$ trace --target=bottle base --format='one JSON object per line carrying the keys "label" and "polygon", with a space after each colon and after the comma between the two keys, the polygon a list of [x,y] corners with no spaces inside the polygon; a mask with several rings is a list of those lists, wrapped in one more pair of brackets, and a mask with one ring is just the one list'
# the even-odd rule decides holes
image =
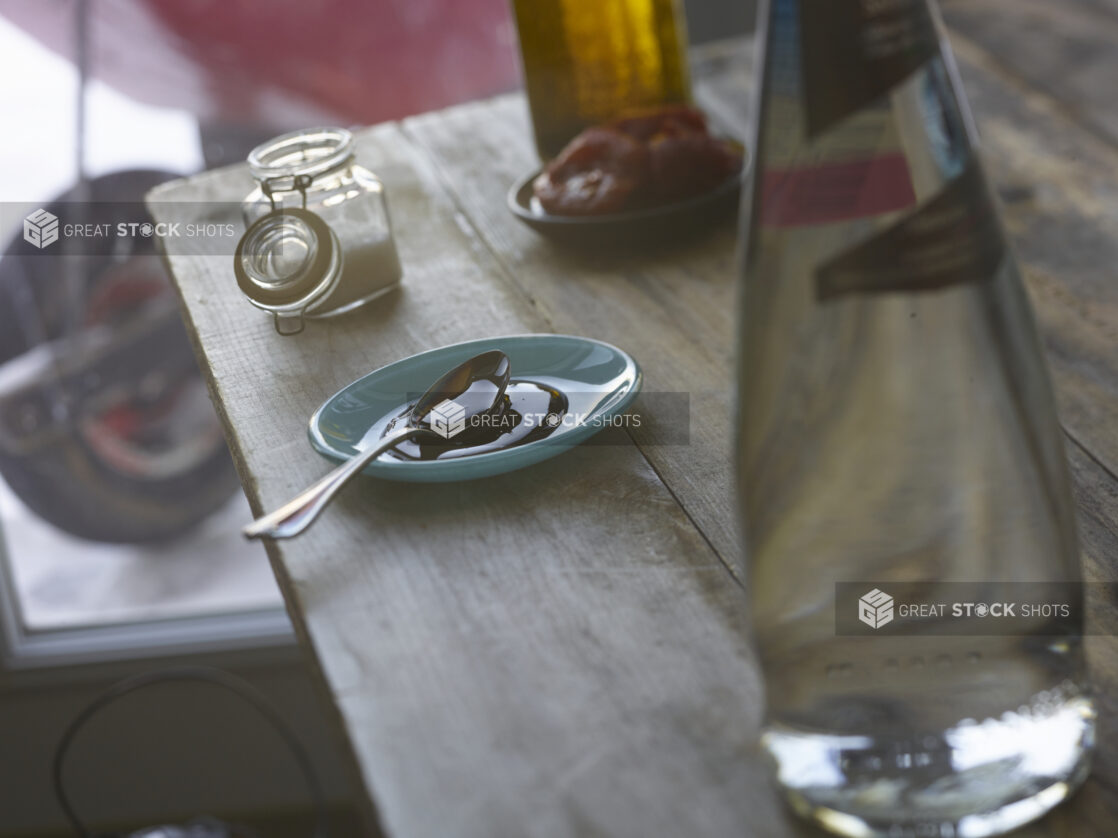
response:
{"label": "bottle base", "polygon": [[831,832],[853,838],[984,838],[1008,832],[1039,818],[1071,795],[1088,776],[1095,731],[1095,711],[1090,698],[1080,695],[1065,701],[1024,707],[981,722],[967,719],[940,733],[915,739],[853,735],[831,735],[779,725],[768,727],[761,742],[776,764],[778,783],[794,811]]}

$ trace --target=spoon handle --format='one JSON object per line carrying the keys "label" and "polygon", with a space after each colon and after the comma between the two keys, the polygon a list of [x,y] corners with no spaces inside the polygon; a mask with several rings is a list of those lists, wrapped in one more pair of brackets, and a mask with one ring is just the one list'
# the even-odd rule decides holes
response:
{"label": "spoon handle", "polygon": [[405,428],[385,438],[379,444],[360,452],[341,464],[314,484],[276,510],[257,519],[241,530],[247,539],[268,537],[278,539],[288,538],[298,535],[310,526],[341,488],[345,485],[369,463],[407,437],[423,432],[421,428]]}

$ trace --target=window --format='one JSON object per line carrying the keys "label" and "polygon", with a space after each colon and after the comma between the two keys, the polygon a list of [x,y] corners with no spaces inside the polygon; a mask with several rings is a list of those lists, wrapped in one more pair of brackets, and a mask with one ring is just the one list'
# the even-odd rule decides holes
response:
{"label": "window", "polygon": [[[293,643],[293,636],[262,546],[242,540],[238,528],[251,517],[232,470],[218,424],[193,361],[161,263],[149,249],[70,259],[45,253],[20,261],[9,242],[0,261],[0,650],[8,667],[29,667],[178,652]],[[26,208],[49,208],[77,196],[74,105],[79,80],[73,66],[0,17],[0,56],[10,77],[35,78],[35,85],[6,85],[1,104],[9,125],[35,125],[35,131],[9,133],[8,155],[0,162],[5,238],[17,239]],[[85,157],[94,199],[127,200],[131,209],[154,182],[203,167],[197,121],[184,111],[142,105],[94,81],[88,88]]]}

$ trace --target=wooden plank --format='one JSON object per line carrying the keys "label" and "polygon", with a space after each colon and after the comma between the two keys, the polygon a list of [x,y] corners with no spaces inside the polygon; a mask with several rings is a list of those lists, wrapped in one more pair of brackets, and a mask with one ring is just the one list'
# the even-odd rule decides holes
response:
{"label": "wooden plank", "polygon": [[[520,98],[507,97],[406,120],[404,129],[432,154],[462,207],[518,285],[559,329],[577,327],[625,346],[645,363],[651,387],[692,392],[692,444],[685,448],[649,446],[639,433],[634,436],[690,515],[729,564],[737,551],[730,464],[726,455],[731,404],[727,383],[734,343],[735,230],[731,225],[691,245],[649,253],[582,255],[549,243],[514,220],[504,206],[504,190],[534,165],[526,113]],[[1027,96],[991,71],[983,52],[961,43],[964,73],[987,144],[986,156],[991,174],[1006,198],[1006,222],[1018,246],[1053,364],[1063,420],[1069,432],[1118,474],[1118,426],[1109,419],[1118,413],[1118,288],[1111,280],[1110,266],[1118,261],[1118,158],[1114,150],[1071,125],[1043,98]],[[723,123],[743,132],[750,83],[748,50],[715,53],[714,72],[698,68],[698,99]]]}
{"label": "wooden plank", "polygon": [[[1098,746],[1092,775],[1073,804],[1053,813],[1044,823],[1053,825],[1053,834],[1058,836],[1111,835],[1118,820],[1118,637],[1110,633],[1086,637],[1086,647],[1099,715],[1098,730]],[[1069,457],[1077,506],[1085,580],[1101,582],[1118,580],[1118,481],[1095,461],[1081,446],[1073,443],[1069,447]],[[1091,631],[1103,631],[1102,626],[1115,626],[1113,607],[1087,614]]]}
{"label": "wooden plank", "polygon": [[[759,714],[759,687],[748,648],[742,591],[625,434],[615,431],[614,445],[576,450],[529,470],[476,483],[418,487],[366,481],[346,492],[311,533],[299,540],[269,545],[269,554],[303,644],[313,653],[385,829],[392,836],[735,835],[747,824],[780,823],[781,815],[758,781],[758,763],[750,756]],[[390,194],[406,276],[404,291],[388,303],[285,339],[274,334],[269,320],[238,296],[227,257],[169,257],[253,510],[274,506],[322,473],[326,465],[305,442],[305,419],[319,402],[344,383],[372,368],[428,347],[466,338],[549,328],[546,309],[517,293],[437,182],[433,169],[395,126],[383,126],[362,135],[358,154],[383,176]],[[156,201],[236,201],[250,185],[239,166],[162,188]],[[154,204],[157,219],[186,221],[184,207]]]}
{"label": "wooden plank", "polygon": [[[312,536],[268,549],[297,628],[318,664],[382,822],[392,836],[808,835],[816,832],[789,822],[769,792],[752,749],[759,709],[758,686],[748,650],[741,593],[720,562],[735,550],[727,448],[735,235],[731,226],[689,245],[657,252],[654,266],[630,257],[576,256],[548,246],[503,214],[503,188],[522,172],[526,124],[516,100],[506,98],[363,134],[360,153],[387,182],[407,273],[405,291],[388,304],[284,340],[235,293],[227,257],[170,259],[254,509],[281,501],[325,468],[303,441],[304,419],[323,397],[369,368],[430,346],[484,334],[554,328],[604,337],[632,349],[649,371],[649,388],[693,393],[692,446],[680,451],[636,435],[645,456],[618,433],[617,446],[578,450],[528,471],[478,483],[421,488],[367,482],[344,496]],[[1053,293],[1035,295],[1046,333],[1071,349],[1052,355],[1066,423],[1092,454],[1072,449],[1090,567],[1113,571],[1116,495],[1103,412],[1112,410],[1113,344],[1105,316],[1112,302],[1088,258],[1071,261],[1050,243],[1024,260],[1051,270]],[[1105,150],[1060,126],[1059,114],[995,78],[969,48],[961,51],[976,104],[1011,89],[1019,100],[1002,110],[977,106],[992,149],[1009,149],[997,180],[1011,198],[1025,188],[1010,178],[1052,152],[1050,132],[1085,162],[1039,172],[1026,206],[1008,206],[1010,227],[1032,212],[1057,222],[1062,211],[1093,237],[1104,234],[1107,178],[1086,176]],[[1112,748],[1082,797],[1024,835],[1102,835],[1114,820]],[[249,189],[245,170],[237,168],[169,187],[162,198],[237,200]],[[748,90],[740,55],[701,87],[716,105]],[[1115,649],[1105,642],[1091,648],[1107,696],[1118,694],[1112,673]],[[1081,292],[1105,317],[1083,343],[1075,313]],[[455,145],[481,144],[489,156],[479,161]],[[472,159],[479,173],[455,168]]]}
{"label": "wooden plank", "polygon": [[[1118,248],[1118,212],[1112,212],[1118,168],[1113,149],[1068,123],[1049,99],[1031,94],[998,74],[982,52],[963,40],[959,49],[964,75],[985,137],[988,166],[1006,202],[1005,218],[1019,251],[1047,345],[1065,428],[1104,464],[1092,462],[1074,445],[1076,478],[1081,498],[1114,493],[1118,452],[1118,331],[1118,291],[1110,280]],[[522,102],[508,98],[408,120],[404,129],[432,154],[461,207],[522,289],[560,329],[570,322],[628,347],[646,363],[652,380],[712,393],[729,378],[729,361],[717,359],[716,347],[732,347],[732,240],[717,234],[691,247],[634,255],[581,257],[552,245],[522,227],[504,211],[503,191],[533,164]],[[689,514],[724,556],[731,549],[728,495],[713,499],[694,489],[704,478],[718,485],[729,481],[727,459],[646,447],[639,434],[635,438]],[[1118,812],[1113,786],[1118,772],[1107,757],[1077,806],[1065,808],[1023,835],[1106,835]],[[718,72],[700,75],[699,100],[725,124],[742,128],[749,81],[747,52],[718,55]],[[1115,505],[1106,507],[1108,518],[1100,525],[1097,517],[1084,520],[1084,540],[1097,578],[1114,578],[1116,552],[1097,545],[1113,543]],[[731,435],[724,405],[695,415],[695,423],[707,423],[698,445],[713,451]],[[1111,696],[1117,687],[1109,676],[1118,655],[1110,638],[1094,638],[1091,657]],[[634,287],[620,293],[615,287],[618,272]],[[1114,743],[1114,732],[1104,723],[1103,736]],[[1063,245],[1068,240],[1085,244],[1080,251]],[[633,300],[633,289],[647,298]]]}
{"label": "wooden plank", "polygon": [[1056,98],[1066,113],[1112,141],[1118,142],[1118,111],[1114,106],[1114,84],[1118,74],[1118,0],[1069,1],[1033,0],[948,0],[942,3],[945,19],[951,28],[979,44],[1007,69]]}
{"label": "wooden plank", "polygon": [[1075,3],[1085,5],[1100,11],[1109,16],[1118,19],[1118,0],[1074,0]]}
{"label": "wooden plank", "polygon": [[[1113,834],[1118,817],[1118,662],[1118,638],[1110,634],[1086,637],[1086,646],[1099,714],[1098,742],[1092,774],[1071,802],[1057,808],[1039,822],[1012,834],[1017,838],[1106,838]],[[1091,581],[1107,581],[1116,579],[1114,563],[1118,552],[1118,482],[1079,446],[1072,442],[1068,452],[1080,526],[1085,578]],[[1095,611],[1088,613],[1088,622],[1094,632],[1100,625],[1114,625],[1114,614]]]}
{"label": "wooden plank", "polygon": [[[633,353],[645,370],[647,392],[689,393],[691,413],[688,445],[659,445],[655,435],[638,429],[633,436],[658,472],[671,475],[670,488],[727,565],[733,568],[739,546],[728,439],[732,399],[731,370],[734,351],[734,299],[737,229],[732,217],[700,237],[680,244],[646,242],[642,250],[577,250],[551,244],[513,218],[504,203],[509,186],[537,166],[525,106],[520,96],[506,96],[405,120],[403,130],[432,155],[463,211],[475,225],[514,283],[559,331],[573,330],[610,341]],[[748,57],[739,47],[730,52],[715,46],[713,62],[696,67],[701,94],[720,123],[742,136],[747,86],[736,82],[724,83],[736,73],[747,73]]]}
{"label": "wooden plank", "polygon": [[992,59],[965,38],[953,38],[968,94],[983,137],[986,166],[1003,199],[1003,216],[1020,260],[1048,353],[1062,421],[1067,432],[1113,474],[1118,474],[1118,340],[1118,286],[1114,282],[1113,264],[1118,263],[1118,149],[1069,123],[1055,101],[1000,74]]}

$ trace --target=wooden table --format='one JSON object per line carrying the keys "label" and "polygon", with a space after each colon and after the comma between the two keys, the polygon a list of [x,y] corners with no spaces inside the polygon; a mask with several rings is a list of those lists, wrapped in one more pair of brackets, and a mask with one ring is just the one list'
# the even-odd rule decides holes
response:
{"label": "wooden table", "polygon": [[[505,208],[505,189],[535,163],[522,98],[506,96],[368,129],[359,135],[359,154],[387,183],[406,275],[404,291],[387,303],[285,340],[237,294],[229,257],[169,257],[186,316],[253,510],[271,509],[322,473],[326,465],[305,441],[306,417],[332,391],[371,369],[434,346],[477,337],[538,331],[580,334],[616,343],[640,359],[649,391],[690,393],[690,445],[661,446],[640,431],[613,431],[616,445],[581,448],[526,471],[472,483],[415,487],[367,480],[344,494],[308,537],[267,546],[290,613],[344,731],[372,816],[392,838],[518,838],[522,836],[784,836],[816,833],[786,816],[768,786],[754,748],[761,704],[739,575],[730,456],[736,230],[732,223],[689,245],[626,256],[581,256],[550,244],[515,221]],[[1047,342],[1076,481],[1088,577],[1115,579],[1118,545],[1118,155],[1113,114],[1061,86],[1040,89],[967,33],[954,43]],[[1102,745],[1095,774],[1077,798],[1025,835],[1113,836],[1118,814],[1116,730],[1118,643],[1100,636],[1089,649],[1100,691]],[[695,69],[699,102],[727,128],[744,135],[751,51],[738,43],[704,50]],[[156,201],[239,200],[252,186],[246,168],[234,166],[160,188]],[[1005,38],[1004,8],[1021,4],[1054,20],[1042,0],[947,3],[966,32]]]}

